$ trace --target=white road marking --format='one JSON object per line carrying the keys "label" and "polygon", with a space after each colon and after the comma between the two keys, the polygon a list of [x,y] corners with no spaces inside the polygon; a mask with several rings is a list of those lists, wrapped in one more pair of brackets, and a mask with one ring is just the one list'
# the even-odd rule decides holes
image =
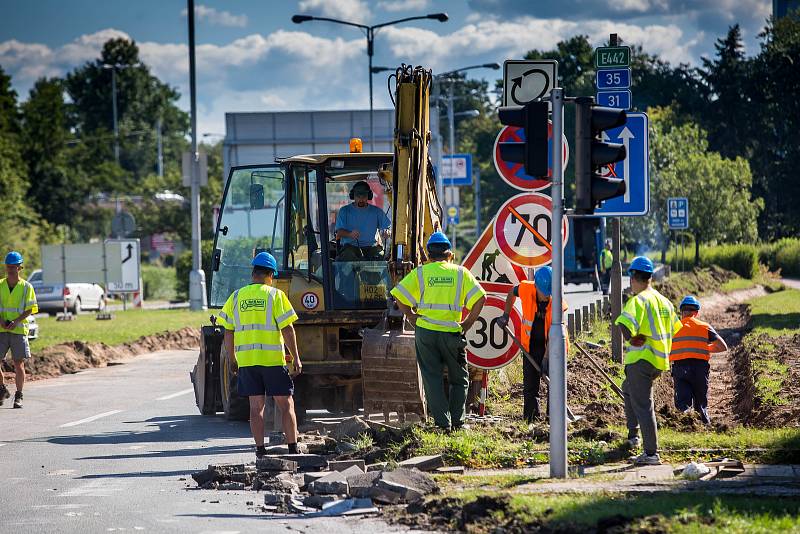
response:
{"label": "white road marking", "polygon": [[116,414],[122,412],[122,410],[112,410],[83,419],[67,423],[60,425],[61,428],[71,427],[79,425],[85,423],[94,421],[101,418]]}
{"label": "white road marking", "polygon": [[189,388],[185,390],[184,390],[168,395],[157,398],[156,400],[160,401],[167,400],[195,392],[193,388]]}

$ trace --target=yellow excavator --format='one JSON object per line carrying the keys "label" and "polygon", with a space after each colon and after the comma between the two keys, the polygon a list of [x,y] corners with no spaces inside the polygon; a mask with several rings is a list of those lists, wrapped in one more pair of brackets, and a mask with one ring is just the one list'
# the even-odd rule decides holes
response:
{"label": "yellow excavator", "polygon": [[[324,409],[334,413],[354,412],[362,407],[368,413],[426,414],[414,350],[413,332],[407,331],[388,291],[406,274],[426,260],[424,243],[430,234],[441,227],[442,209],[437,197],[434,171],[428,152],[430,142],[429,97],[432,78],[430,70],[403,65],[394,74],[395,131],[393,153],[363,153],[358,139],[351,140],[349,153],[298,155],[267,164],[232,167],[227,180],[215,236],[209,305],[220,309],[232,292],[250,282],[251,260],[258,252],[269,251],[280,264],[275,285],[287,294],[300,319],[294,324],[304,371],[295,381],[295,407],[300,421],[308,410]],[[198,408],[206,416],[222,411],[228,419],[245,420],[249,417],[248,399],[237,394],[235,378],[222,342],[223,329],[213,323],[202,327],[199,358],[191,374]],[[370,203],[383,210],[391,222],[391,231],[383,235],[379,256],[353,261],[344,258],[334,230],[339,209],[351,202],[352,186],[363,181],[370,185]]]}

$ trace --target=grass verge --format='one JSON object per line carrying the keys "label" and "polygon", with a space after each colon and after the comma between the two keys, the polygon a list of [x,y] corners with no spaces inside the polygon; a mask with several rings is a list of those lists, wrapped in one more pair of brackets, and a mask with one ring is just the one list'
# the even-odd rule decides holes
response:
{"label": "grass verge", "polygon": [[176,330],[189,326],[198,328],[203,324],[208,323],[209,312],[182,310],[137,310],[113,312],[114,319],[110,321],[98,321],[93,314],[84,314],[71,321],[58,321],[53,317],[37,318],[40,333],[39,338],[31,342],[31,350],[35,352],[51,346],[70,341],[102,342],[112,346],[136,340],[140,337],[166,331]]}
{"label": "grass verge", "polygon": [[764,333],[773,336],[787,336],[800,333],[800,290],[792,289],[787,289],[761,297],[756,298],[749,301],[751,317],[752,334]]}

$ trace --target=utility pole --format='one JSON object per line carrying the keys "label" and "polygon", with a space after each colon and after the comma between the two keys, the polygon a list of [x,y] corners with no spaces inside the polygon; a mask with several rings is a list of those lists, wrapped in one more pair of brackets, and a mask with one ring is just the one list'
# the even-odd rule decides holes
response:
{"label": "utility pole", "polygon": [[477,165],[473,167],[473,178],[475,182],[474,190],[475,198],[476,231],[476,241],[481,235],[482,227],[481,222],[481,176],[480,169]]}
{"label": "utility pole", "polygon": [[113,117],[114,139],[115,139],[114,152],[116,164],[119,166],[120,161],[119,136],[118,123],[117,100],[116,75],[116,65],[111,67],[112,77],[112,97]]}
{"label": "utility pole", "polygon": [[159,177],[163,177],[164,173],[163,162],[163,153],[162,124],[162,120],[159,116],[156,127],[157,147],[157,171]]}
{"label": "utility pole", "polygon": [[187,0],[187,7],[189,50],[191,135],[192,170],[191,175],[191,215],[192,237],[192,269],[189,282],[190,309],[195,311],[207,309],[207,301],[205,277],[201,264],[200,213],[200,188],[199,155],[197,149],[197,132],[195,50],[195,23],[194,0]]}
{"label": "utility pole", "polygon": [[567,430],[566,407],[566,369],[565,340],[562,305],[563,269],[563,238],[562,231],[563,209],[563,177],[562,150],[564,89],[556,86],[551,92],[553,138],[552,147],[552,165],[553,169],[551,193],[552,197],[552,289],[551,296],[552,321],[549,333],[549,343],[550,379],[548,404],[550,421],[550,476],[554,478],[567,478]]}

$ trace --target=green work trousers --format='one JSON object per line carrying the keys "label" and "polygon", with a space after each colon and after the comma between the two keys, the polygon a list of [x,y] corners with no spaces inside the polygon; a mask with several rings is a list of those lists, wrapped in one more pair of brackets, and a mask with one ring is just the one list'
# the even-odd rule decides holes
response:
{"label": "green work trousers", "polygon": [[[469,384],[469,376],[466,360],[466,342],[461,333],[432,331],[418,326],[415,331],[416,358],[421,372],[428,412],[437,426],[444,429],[456,428],[464,425],[466,400]],[[446,366],[448,375],[449,395],[445,393],[443,371]]]}

